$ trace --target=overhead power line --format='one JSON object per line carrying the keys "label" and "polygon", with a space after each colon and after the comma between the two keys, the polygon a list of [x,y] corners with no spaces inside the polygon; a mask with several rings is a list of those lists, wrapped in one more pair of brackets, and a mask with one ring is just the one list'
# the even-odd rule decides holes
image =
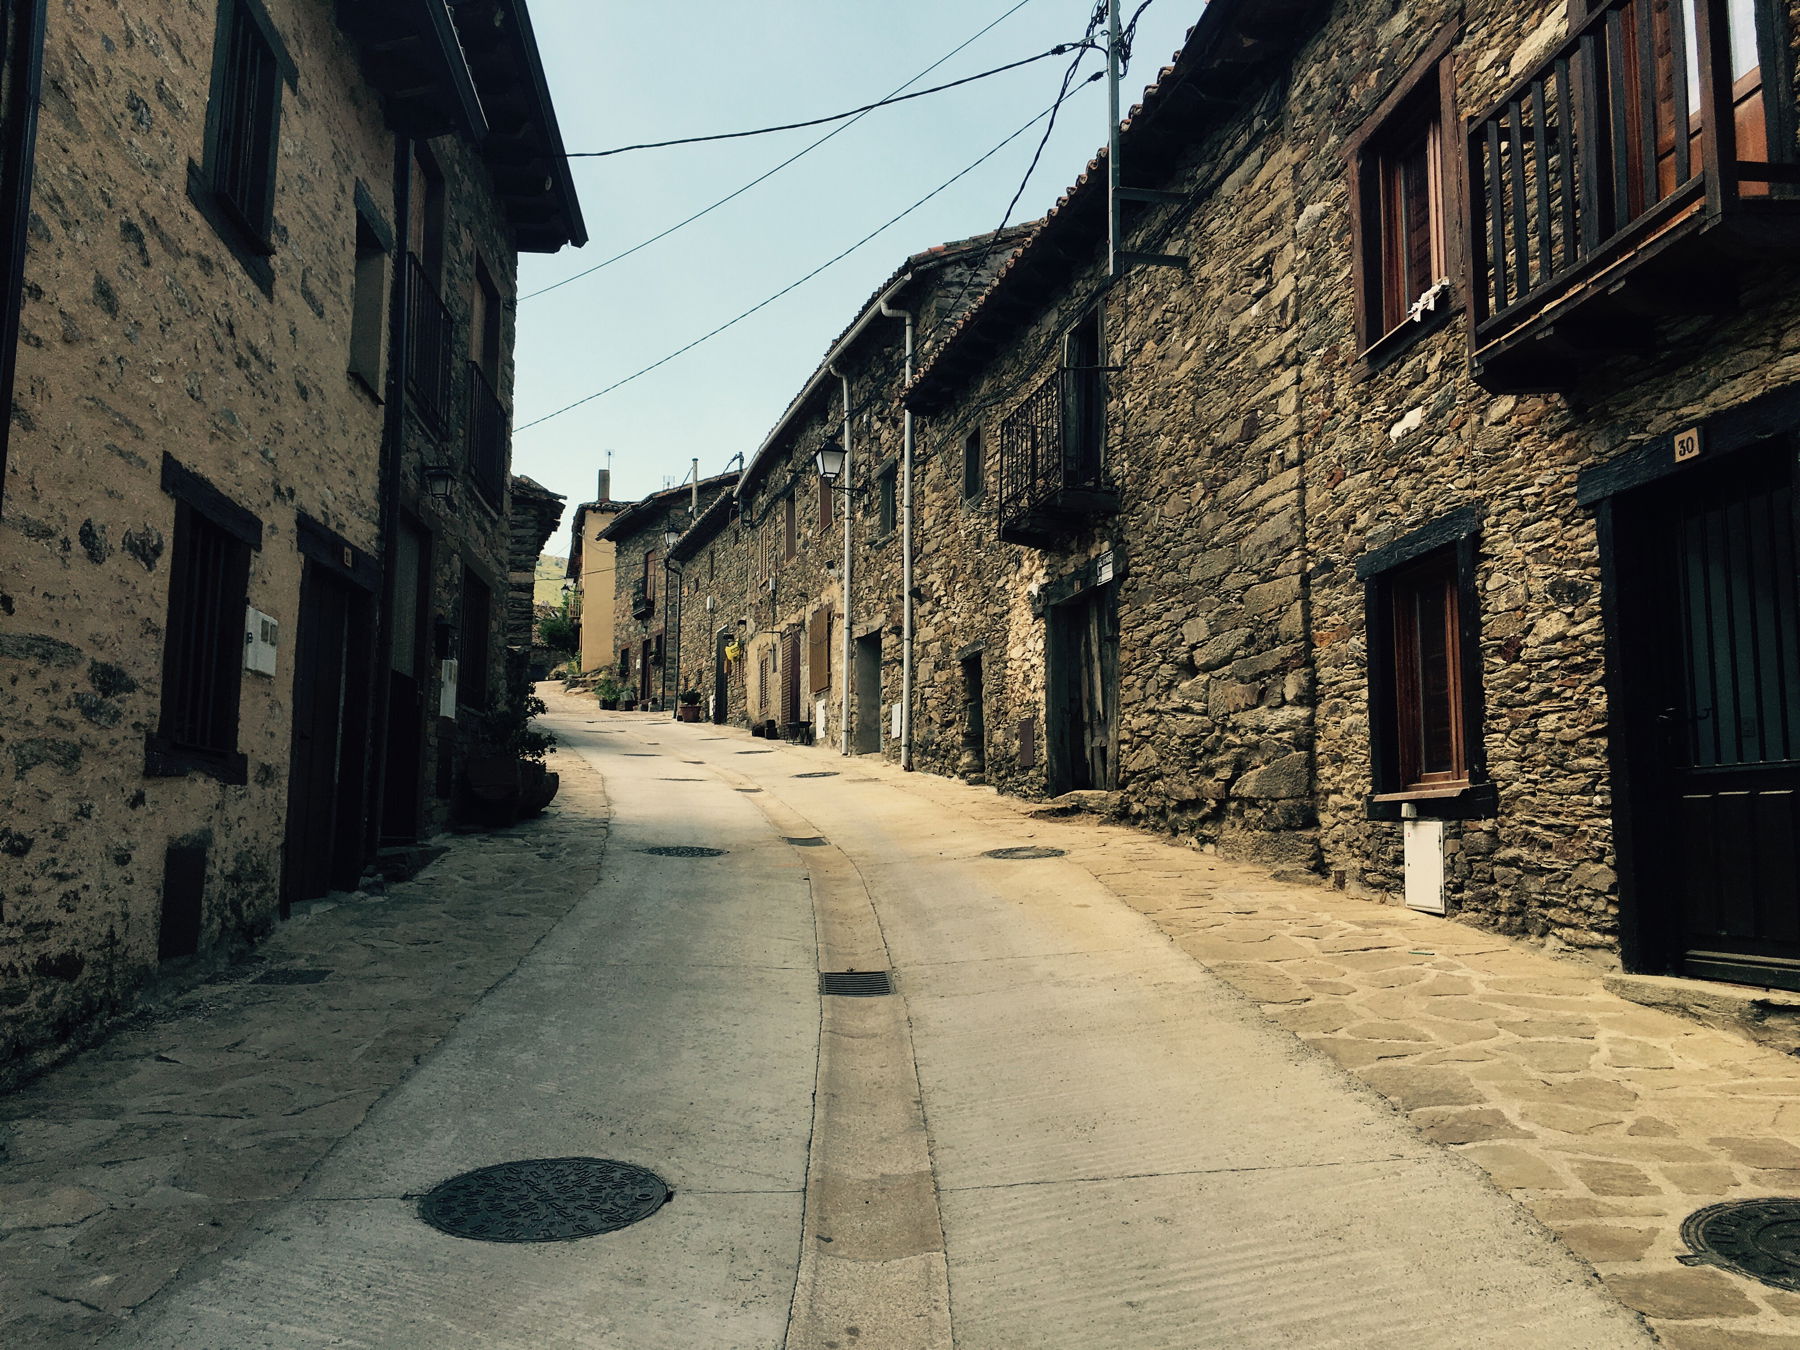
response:
{"label": "overhead power line", "polygon": [[[1056,102],[1019,127],[971,163],[928,193],[839,253],[822,263],[794,282],[672,352],[595,392],[514,428],[514,434],[541,424],[614,391],[657,369],[732,327],[790,293],[860,248],[940,194],[1047,117],[1053,116],[1057,108],[1076,92],[1065,87]],[[1097,71],[1085,84],[1101,77]]]}
{"label": "overhead power line", "polygon": [[1064,55],[1077,47],[1091,44],[1064,43],[1033,56],[937,86],[886,98],[845,111],[805,121],[740,131],[629,145],[602,151],[566,153],[566,158],[599,158],[635,151],[737,139],[805,128],[856,117],[874,110],[939,93],[1020,68],[1051,57]]}
{"label": "overhead power line", "polygon": [[[528,300],[590,275],[624,259],[697,221],[770,178],[859,121],[867,113],[859,113],[779,163],[766,172],[725,196],[660,232],[582,271],[522,296],[520,300]],[[950,60],[1032,1],[1018,0],[1011,7],[943,56],[890,92],[889,97],[899,94]]]}

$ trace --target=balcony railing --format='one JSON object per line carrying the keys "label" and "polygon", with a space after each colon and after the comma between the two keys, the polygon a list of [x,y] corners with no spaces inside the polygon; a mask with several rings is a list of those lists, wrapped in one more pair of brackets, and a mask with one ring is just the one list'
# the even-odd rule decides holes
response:
{"label": "balcony railing", "polygon": [[406,260],[408,278],[407,387],[419,412],[433,430],[441,433],[447,430],[451,401],[451,318],[438,293],[437,284],[417,257],[409,253]]}
{"label": "balcony railing", "polygon": [[507,467],[507,413],[478,363],[470,362],[468,366],[465,438],[469,466],[476,489],[492,506],[502,505]]}
{"label": "balcony railing", "polygon": [[649,594],[645,580],[639,579],[633,583],[631,595],[631,611],[633,616],[640,619],[647,618],[653,614],[655,606],[653,596]]}
{"label": "balcony railing", "polygon": [[1008,542],[1035,544],[1050,542],[1094,518],[1117,511],[1118,497],[1103,469],[1104,391],[1097,370],[1058,370],[1046,380],[1000,425],[999,537]]}
{"label": "balcony railing", "polygon": [[1471,311],[1476,377],[1491,390],[1566,388],[1583,363],[1636,349],[1646,322],[1673,313],[1717,310],[1732,293],[1723,239],[1695,248],[1698,237],[1725,224],[1737,250],[1795,243],[1791,186],[1800,180],[1788,146],[1772,154],[1760,51],[1785,57],[1787,34],[1772,5],[1739,8],[1740,27],[1753,7],[1759,32],[1733,31],[1730,0],[1606,0],[1485,115],[1470,122],[1466,151]]}

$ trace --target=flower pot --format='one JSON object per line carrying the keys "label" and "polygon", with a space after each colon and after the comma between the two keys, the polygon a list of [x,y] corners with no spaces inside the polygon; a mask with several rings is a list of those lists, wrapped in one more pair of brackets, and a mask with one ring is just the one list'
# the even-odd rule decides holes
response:
{"label": "flower pot", "polygon": [[681,704],[677,710],[679,721],[690,723],[698,723],[701,719],[701,707],[697,704]]}

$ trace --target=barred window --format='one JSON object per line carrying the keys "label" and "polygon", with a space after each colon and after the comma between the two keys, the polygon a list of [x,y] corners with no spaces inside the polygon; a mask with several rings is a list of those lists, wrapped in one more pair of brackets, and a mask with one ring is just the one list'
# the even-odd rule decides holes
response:
{"label": "barred window", "polygon": [[189,165],[189,192],[192,200],[266,293],[272,289],[272,275],[266,257],[273,252],[273,218],[282,85],[296,85],[295,67],[259,0],[220,0],[207,119],[204,167]]}
{"label": "barred window", "polygon": [[244,783],[247,765],[237,746],[251,550],[261,547],[261,523],[204,480],[165,455],[161,486],[175,499],[159,725],[147,740],[146,773],[152,776],[180,776],[197,769],[228,782]]}

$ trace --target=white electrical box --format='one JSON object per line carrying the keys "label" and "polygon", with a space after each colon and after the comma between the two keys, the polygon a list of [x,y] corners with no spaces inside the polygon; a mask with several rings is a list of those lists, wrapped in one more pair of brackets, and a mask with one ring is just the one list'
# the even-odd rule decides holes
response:
{"label": "white electrical box", "polygon": [[270,676],[276,675],[280,625],[276,618],[247,605],[245,619],[245,644],[244,669]]}
{"label": "white electrical box", "polygon": [[459,661],[449,657],[441,662],[440,695],[438,712],[440,717],[454,720],[457,708],[458,680]]}

